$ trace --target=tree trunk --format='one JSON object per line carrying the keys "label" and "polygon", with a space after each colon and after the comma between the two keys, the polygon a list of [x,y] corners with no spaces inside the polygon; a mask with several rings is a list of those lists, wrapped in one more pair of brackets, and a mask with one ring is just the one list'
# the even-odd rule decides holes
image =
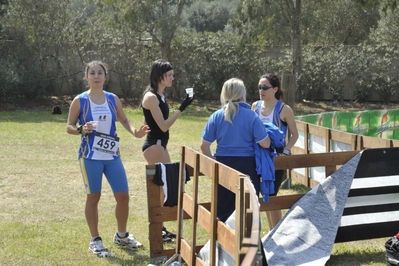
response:
{"label": "tree trunk", "polygon": [[170,62],[172,56],[171,43],[176,30],[180,21],[181,15],[185,1],[186,0],[179,0],[176,13],[177,14],[171,15],[169,11],[169,4],[167,0],[162,0],[162,35],[161,42],[159,43],[161,51],[162,58]]}
{"label": "tree trunk", "polygon": [[[292,14],[293,14],[291,24],[291,33],[292,55],[292,73],[295,77],[296,81],[301,73],[301,69],[302,65],[301,58],[300,26],[301,14],[301,0],[292,0],[291,4]],[[301,89],[295,81],[295,87],[296,95],[295,100],[300,101],[302,97]]]}

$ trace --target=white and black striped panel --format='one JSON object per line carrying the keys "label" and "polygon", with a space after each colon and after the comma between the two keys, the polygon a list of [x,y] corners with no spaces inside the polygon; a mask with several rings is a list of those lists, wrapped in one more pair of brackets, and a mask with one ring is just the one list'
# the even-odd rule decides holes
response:
{"label": "white and black striped panel", "polygon": [[357,167],[341,220],[335,242],[343,242],[392,236],[399,231],[399,148],[383,148],[381,149],[372,149],[363,151],[359,163]]}

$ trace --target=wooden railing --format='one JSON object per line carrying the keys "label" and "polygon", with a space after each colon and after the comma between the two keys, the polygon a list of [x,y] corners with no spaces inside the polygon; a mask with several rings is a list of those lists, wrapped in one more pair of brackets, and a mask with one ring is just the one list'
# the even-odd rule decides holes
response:
{"label": "wooden railing", "polygon": [[[203,246],[198,244],[196,238],[199,226],[209,234],[210,244],[210,265],[215,265],[217,242],[234,257],[235,265],[255,265],[260,259],[258,250],[260,227],[260,212],[281,209],[288,209],[305,194],[299,194],[270,197],[269,203],[265,204],[261,198],[258,202],[250,181],[245,175],[191,149],[183,146],[181,150],[179,190],[178,206],[170,207],[160,206],[160,187],[153,182],[155,166],[146,166],[150,251],[151,260],[157,262],[175,258],[179,258],[189,265],[206,265],[197,255]],[[288,177],[311,188],[315,187],[320,182],[312,178],[312,167],[324,167],[323,174],[326,178],[362,150],[366,149],[387,148],[399,147],[399,140],[390,140],[363,136],[321,127],[303,122],[297,121],[300,137],[296,145],[292,150],[293,155],[276,157],[275,162],[276,169],[287,169]],[[217,187],[219,183],[236,194],[236,212],[235,231],[216,219],[217,193]],[[177,221],[178,226],[176,249],[164,249],[161,232],[163,223],[168,221]],[[339,237],[336,241],[340,242],[386,236],[391,228],[398,226],[399,221],[395,220],[382,232],[368,235],[345,237]],[[212,184],[209,192],[210,202],[199,202],[199,178],[210,178]],[[191,176],[192,194],[187,193],[182,180],[183,174],[183,165],[187,165]],[[184,219],[192,219],[189,237],[184,236],[182,228]],[[389,203],[389,206],[398,206],[399,202]]]}
{"label": "wooden railing", "polygon": [[[308,123],[301,121],[295,121],[299,132],[299,139],[291,151],[294,155],[329,153],[333,153],[343,151],[358,151],[371,148],[384,148],[399,147],[399,140],[384,139],[380,138],[359,135],[327,128]],[[312,188],[321,182],[313,176],[312,167],[303,165],[301,170],[297,169],[288,168],[287,176],[291,179],[308,187]],[[325,173],[324,177],[326,177],[338,168],[339,168],[339,164],[335,167],[330,165],[329,169],[325,169]],[[315,156],[312,160],[319,157]]]}
{"label": "wooden railing", "polygon": [[[258,250],[260,238],[260,221],[258,199],[250,180],[247,176],[191,149],[183,146],[181,150],[179,181],[179,193],[178,206],[172,207],[165,207],[160,205],[160,187],[153,182],[155,171],[155,165],[146,166],[147,190],[149,221],[150,253],[152,262],[163,261],[174,257],[183,259],[189,265],[205,265],[204,261],[197,256],[203,245],[197,245],[196,237],[200,226],[209,234],[210,244],[210,265],[215,265],[217,243],[233,257],[236,265],[255,265],[259,259]],[[230,229],[226,224],[221,222],[216,218],[217,194],[218,183],[236,194],[235,230]],[[178,227],[175,249],[164,249],[162,237],[162,223],[168,221],[177,221]],[[199,178],[210,178],[212,186],[209,192],[210,202],[199,203]],[[183,180],[184,165],[187,165],[192,178],[187,185],[192,185],[192,192],[191,196],[184,188],[185,184]],[[183,236],[183,219],[191,219],[189,236]]]}

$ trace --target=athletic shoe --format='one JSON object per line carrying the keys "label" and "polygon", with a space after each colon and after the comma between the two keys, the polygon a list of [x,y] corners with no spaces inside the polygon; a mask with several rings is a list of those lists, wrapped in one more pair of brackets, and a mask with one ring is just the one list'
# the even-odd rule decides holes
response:
{"label": "athletic shoe", "polygon": [[103,244],[101,237],[97,237],[92,241],[90,241],[89,248],[89,250],[93,252],[95,254],[100,254],[102,252],[107,251],[107,249]]}
{"label": "athletic shoe", "polygon": [[126,247],[130,249],[131,250],[138,250],[138,248],[142,247],[142,244],[134,239],[134,236],[128,233],[127,233],[125,237],[120,237],[116,232],[114,238],[114,243],[119,246]]}
{"label": "athletic shoe", "polygon": [[386,261],[386,265],[399,265],[399,233],[395,236],[394,236],[387,241],[386,240],[385,246],[386,250],[385,257]]}
{"label": "athletic shoe", "polygon": [[163,242],[170,242],[173,240],[165,234],[167,233],[163,231],[162,231],[162,234]]}
{"label": "athletic shoe", "polygon": [[162,230],[162,235],[164,235],[169,238],[176,238],[176,234],[169,232],[164,226]]}

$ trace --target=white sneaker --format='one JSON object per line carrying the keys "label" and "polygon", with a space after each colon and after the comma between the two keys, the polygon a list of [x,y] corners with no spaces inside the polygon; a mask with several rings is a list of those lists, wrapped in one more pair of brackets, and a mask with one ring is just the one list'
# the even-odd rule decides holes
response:
{"label": "white sneaker", "polygon": [[116,232],[114,238],[114,243],[117,245],[126,247],[132,250],[137,250],[144,245],[134,239],[134,236],[128,233],[127,234],[124,238],[121,238]]}
{"label": "white sneaker", "polygon": [[103,245],[101,237],[97,237],[92,241],[90,241],[89,248],[89,250],[93,252],[95,254],[99,254],[104,251],[108,251],[108,249]]}

